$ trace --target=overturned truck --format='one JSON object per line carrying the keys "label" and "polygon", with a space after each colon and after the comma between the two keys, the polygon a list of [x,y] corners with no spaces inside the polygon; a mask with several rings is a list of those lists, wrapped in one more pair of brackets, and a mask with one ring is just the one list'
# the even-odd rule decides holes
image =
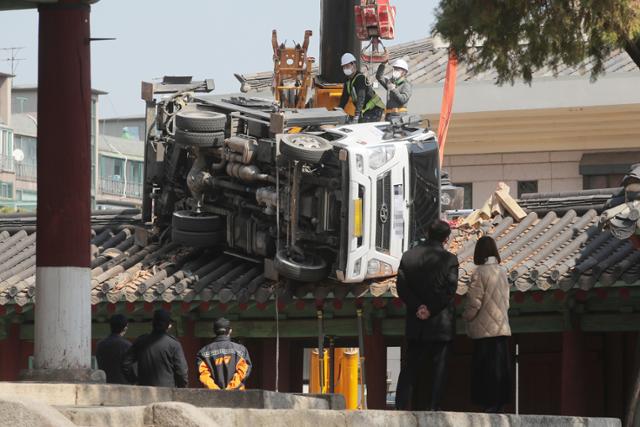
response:
{"label": "overturned truck", "polygon": [[440,188],[438,147],[433,131],[418,127],[418,120],[406,118],[393,123],[347,124],[347,117],[341,110],[331,111],[323,108],[292,110],[281,110],[268,101],[243,98],[219,99],[208,94],[214,88],[211,80],[196,82],[188,78],[166,78],[160,83],[143,83],[142,94],[147,106],[143,218],[161,231],[161,238],[194,247],[216,247],[228,254],[264,263],[265,276],[272,279],[285,278],[302,282],[316,282],[328,279],[352,283],[396,274],[402,253],[424,234],[427,224],[440,214]]}

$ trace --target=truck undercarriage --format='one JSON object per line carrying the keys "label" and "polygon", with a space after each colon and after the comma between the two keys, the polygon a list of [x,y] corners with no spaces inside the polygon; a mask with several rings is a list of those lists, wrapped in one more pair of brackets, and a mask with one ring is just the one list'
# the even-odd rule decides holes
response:
{"label": "truck undercarriage", "polygon": [[169,235],[174,242],[193,247],[219,247],[230,254],[263,262],[266,276],[276,280],[278,276],[301,282],[316,282],[329,278],[344,282],[395,275],[401,255],[424,229],[425,224],[439,214],[439,174],[437,148],[433,132],[420,128],[409,118],[393,123],[346,126],[347,117],[341,110],[311,109],[280,109],[269,101],[241,98],[222,100],[206,95],[212,88],[212,81],[193,82],[188,78],[167,78],[160,84],[143,83],[143,97],[147,102],[147,135],[145,155],[145,192],[144,217]]}

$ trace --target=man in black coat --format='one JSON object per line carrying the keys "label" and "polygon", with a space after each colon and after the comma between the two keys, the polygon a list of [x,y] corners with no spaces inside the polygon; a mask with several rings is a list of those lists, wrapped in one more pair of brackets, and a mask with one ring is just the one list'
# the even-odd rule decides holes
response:
{"label": "man in black coat", "polygon": [[[151,386],[185,388],[188,383],[188,369],[183,350],[177,339],[167,333],[172,323],[169,313],[163,309],[155,310],[152,323],[153,331],[149,334],[143,335],[137,338],[123,359],[122,369],[125,376],[132,384]],[[136,363],[138,372],[136,376],[133,368]]]}
{"label": "man in black coat", "polygon": [[403,254],[397,276],[397,290],[406,307],[406,328],[405,335],[407,342],[406,351],[398,381],[396,396],[396,409],[407,410],[411,404],[415,385],[419,382],[423,382],[425,378],[420,378],[421,368],[426,362],[427,356],[431,353],[433,374],[433,379],[430,403],[416,401],[413,410],[439,410],[445,383],[449,348],[455,332],[454,298],[458,280],[458,261],[456,256],[446,250],[444,246],[451,232],[449,225],[444,221],[436,220],[429,227],[427,240]]}
{"label": "man in black coat", "polygon": [[106,374],[106,382],[114,384],[128,384],[121,370],[121,365],[125,354],[131,346],[130,342],[124,338],[128,325],[128,320],[123,314],[115,314],[110,319],[110,323],[111,335],[98,343],[96,349],[96,357],[99,369],[103,370]]}

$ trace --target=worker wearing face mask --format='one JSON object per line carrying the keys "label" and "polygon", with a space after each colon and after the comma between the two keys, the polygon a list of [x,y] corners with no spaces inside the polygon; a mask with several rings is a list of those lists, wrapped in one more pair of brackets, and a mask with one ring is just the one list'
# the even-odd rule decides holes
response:
{"label": "worker wearing face mask", "polygon": [[397,59],[392,65],[393,69],[391,78],[385,77],[385,64],[380,64],[376,73],[376,77],[382,86],[386,89],[388,94],[386,108],[385,112],[387,121],[394,117],[398,117],[407,113],[407,106],[412,94],[412,85],[405,79],[409,69],[407,62],[401,59]]}
{"label": "worker wearing face mask", "polygon": [[357,69],[357,62],[355,57],[350,53],[346,53],[342,56],[341,63],[344,73],[347,78],[344,84],[342,95],[339,106],[344,109],[350,98],[355,106],[355,111],[354,115],[351,119],[351,123],[377,122],[382,120],[385,106],[382,100],[376,93],[367,80],[366,76]]}

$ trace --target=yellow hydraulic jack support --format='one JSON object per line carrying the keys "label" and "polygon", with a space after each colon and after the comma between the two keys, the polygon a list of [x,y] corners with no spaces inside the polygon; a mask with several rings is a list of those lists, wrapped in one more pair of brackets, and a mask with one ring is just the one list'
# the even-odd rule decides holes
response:
{"label": "yellow hydraulic jack support", "polygon": [[365,369],[365,358],[364,345],[363,322],[363,313],[361,308],[357,308],[358,334],[359,347],[360,373],[360,402],[357,409],[367,409],[366,398],[366,393],[365,386],[366,382]]}
{"label": "yellow hydraulic jack support", "polygon": [[[331,379],[329,374],[331,370],[329,364],[333,363],[335,375],[334,388],[334,393],[341,394],[345,397],[346,405],[346,409],[358,409],[358,402],[359,354],[358,349],[352,348],[336,348],[334,354],[334,361],[330,360],[328,348],[324,350],[323,362],[320,361],[318,349],[313,349],[311,352],[309,386],[309,392],[316,394],[326,393],[330,392]],[[320,372],[322,366],[323,375],[322,382]],[[325,385],[322,388],[321,383]]]}
{"label": "yellow hydraulic jack support", "polygon": [[[324,349],[324,356],[321,363],[320,359],[318,349],[313,349],[311,352],[311,364],[310,362],[311,371],[309,379],[309,392],[315,394],[323,394],[328,392],[326,385],[329,383],[328,374],[329,371],[328,366],[328,351]],[[321,370],[324,375],[321,376]]]}
{"label": "yellow hydraulic jack support", "polygon": [[358,349],[348,348],[336,348],[335,364],[336,378],[335,393],[341,394],[345,397],[346,405],[346,409],[357,409],[358,405],[358,366],[359,354]]}

